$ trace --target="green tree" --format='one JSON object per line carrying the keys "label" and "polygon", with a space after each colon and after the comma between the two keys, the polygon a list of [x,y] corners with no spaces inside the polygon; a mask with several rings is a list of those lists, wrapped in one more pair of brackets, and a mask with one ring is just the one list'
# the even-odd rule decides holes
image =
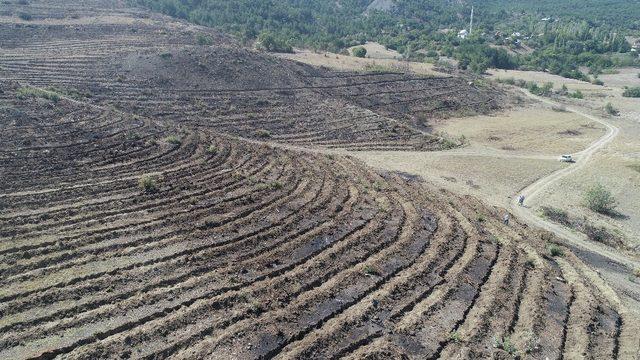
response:
{"label": "green tree", "polygon": [[366,48],[365,48],[361,46],[358,46],[354,48],[351,50],[353,56],[357,57],[362,58],[366,57],[367,52]]}
{"label": "green tree", "polygon": [[274,34],[270,32],[262,32],[258,37],[257,41],[257,45],[259,48],[269,52],[274,52],[289,53],[293,52],[292,47],[284,40],[278,37]]}
{"label": "green tree", "polygon": [[602,185],[597,183],[586,191],[584,197],[585,205],[592,211],[604,214],[609,214],[613,212],[617,206],[617,202],[611,192]]}

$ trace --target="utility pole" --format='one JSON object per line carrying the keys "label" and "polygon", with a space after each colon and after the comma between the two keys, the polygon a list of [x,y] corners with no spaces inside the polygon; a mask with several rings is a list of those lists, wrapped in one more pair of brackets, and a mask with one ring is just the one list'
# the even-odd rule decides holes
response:
{"label": "utility pole", "polygon": [[473,28],[473,22],[474,12],[474,8],[472,4],[472,7],[470,21],[469,36],[471,35]]}

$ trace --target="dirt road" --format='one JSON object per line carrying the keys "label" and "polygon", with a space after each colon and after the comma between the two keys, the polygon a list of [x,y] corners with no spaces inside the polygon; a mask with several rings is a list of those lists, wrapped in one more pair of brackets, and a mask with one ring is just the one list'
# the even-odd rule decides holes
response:
{"label": "dirt road", "polygon": [[[545,229],[554,233],[578,247],[595,252],[613,261],[617,262],[633,269],[640,266],[639,262],[618,252],[600,244],[588,241],[585,237],[562,226],[545,220],[535,214],[532,210],[540,194],[551,185],[563,178],[572,174],[588,165],[593,155],[612,141],[619,134],[619,129],[615,126],[603,119],[570,107],[566,107],[567,110],[604,125],[607,129],[607,133],[584,150],[574,154],[576,162],[566,167],[556,171],[547,176],[542,178],[523,189],[520,194],[525,195],[527,206],[518,206],[518,196],[513,196],[511,203],[511,209],[518,217],[531,224]],[[550,100],[529,94],[532,98],[550,105],[560,105]]]}

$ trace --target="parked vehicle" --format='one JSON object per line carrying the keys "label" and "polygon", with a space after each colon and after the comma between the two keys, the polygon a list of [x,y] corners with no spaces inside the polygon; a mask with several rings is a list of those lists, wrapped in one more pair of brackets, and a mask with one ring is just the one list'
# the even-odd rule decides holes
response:
{"label": "parked vehicle", "polygon": [[572,156],[573,155],[561,155],[559,159],[560,162],[564,162],[571,163],[575,162]]}

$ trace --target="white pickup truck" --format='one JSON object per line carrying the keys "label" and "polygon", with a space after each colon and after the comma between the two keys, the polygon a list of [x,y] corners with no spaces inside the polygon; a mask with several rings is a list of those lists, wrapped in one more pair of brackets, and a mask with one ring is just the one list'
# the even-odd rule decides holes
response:
{"label": "white pickup truck", "polygon": [[571,163],[575,162],[572,156],[573,155],[561,155],[559,159],[560,162],[564,162]]}

